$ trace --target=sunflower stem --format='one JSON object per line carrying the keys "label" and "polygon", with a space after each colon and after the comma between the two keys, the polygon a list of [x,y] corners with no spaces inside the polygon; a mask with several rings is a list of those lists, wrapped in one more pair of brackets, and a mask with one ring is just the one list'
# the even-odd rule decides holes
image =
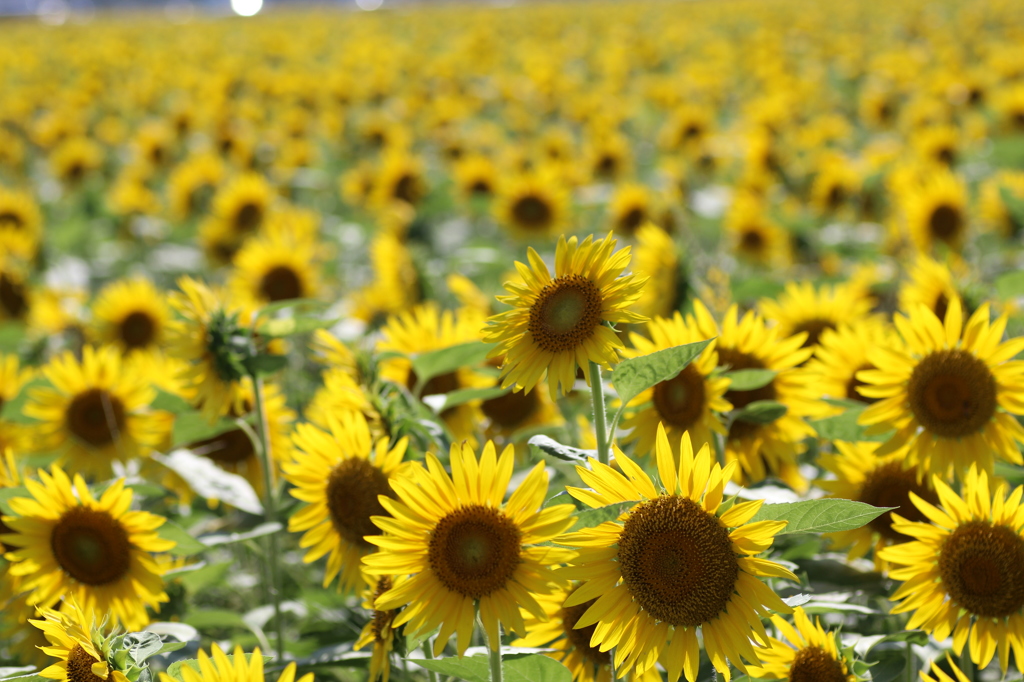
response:
{"label": "sunflower stem", "polygon": [[498,635],[495,641],[492,642],[486,632],[483,628],[485,639],[487,642],[489,651],[490,673],[490,682],[502,682],[501,644],[500,633],[500,623],[499,626]]}
{"label": "sunflower stem", "polygon": [[[264,400],[264,386],[261,378],[253,375],[255,409],[260,443],[259,451],[262,459],[264,490],[264,506],[266,523],[277,523],[277,504],[270,436]],[[277,657],[279,661],[284,661],[284,642],[280,592],[280,584],[278,534],[276,532],[268,534],[268,548],[269,590],[274,611],[274,622]]]}
{"label": "sunflower stem", "polygon": [[960,657],[960,669],[964,674],[966,679],[972,682],[975,680],[975,667],[970,655],[969,647],[965,646]]}
{"label": "sunflower stem", "polygon": [[[432,660],[435,658],[433,654],[433,645],[428,638],[423,641],[421,648],[424,654],[424,658],[427,660]],[[440,682],[437,673],[429,669],[427,670],[429,682]]]}
{"label": "sunflower stem", "polygon": [[597,445],[598,461],[605,465],[609,464],[609,441],[606,421],[607,419],[601,369],[597,363],[591,361],[589,365],[589,371],[593,409],[593,419]]}

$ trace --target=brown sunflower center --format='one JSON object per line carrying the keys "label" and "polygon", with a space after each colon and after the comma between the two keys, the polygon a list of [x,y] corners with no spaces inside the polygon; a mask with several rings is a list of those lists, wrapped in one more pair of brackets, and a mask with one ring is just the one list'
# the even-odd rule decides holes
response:
{"label": "brown sunflower center", "polygon": [[271,302],[293,299],[302,297],[304,289],[299,274],[291,267],[284,265],[274,267],[264,274],[259,283],[259,294],[265,299]]}
{"label": "brown sunflower center", "polygon": [[114,443],[126,426],[126,416],[124,407],[120,399],[103,389],[93,388],[76,395],[67,407],[65,418],[67,428],[76,438],[90,446],[101,447]]}
{"label": "brown sunflower center", "polygon": [[17,229],[23,228],[25,223],[23,218],[19,213],[9,210],[0,210],[0,227],[11,227]]}
{"label": "brown sunflower center", "polygon": [[601,292],[591,280],[581,275],[574,274],[557,278],[542,289],[531,308],[528,328],[536,344],[544,351],[557,352],[575,349],[585,340],[590,338],[601,322],[602,304]]}
{"label": "brown sunflower center", "polygon": [[624,213],[619,220],[619,227],[621,232],[628,234],[633,234],[646,219],[646,211],[641,207],[633,207]]}
{"label": "brown sunflower center", "polygon": [[833,321],[821,318],[810,318],[795,325],[793,329],[793,335],[802,332],[807,332],[807,338],[801,346],[807,348],[818,345],[821,334],[828,329],[835,329],[836,325]]}
{"label": "brown sunflower center", "polygon": [[960,438],[976,433],[984,428],[994,415],[997,404],[996,380],[985,363],[967,351],[955,349],[936,351],[925,357],[915,368],[909,380],[907,389],[910,408],[920,423],[932,433],[945,438]]}
{"label": "brown sunflower center", "polygon": [[477,599],[503,588],[511,581],[520,562],[520,546],[522,534],[518,526],[501,511],[487,506],[475,504],[461,507],[449,513],[437,523],[430,539],[428,550],[428,561],[435,576],[448,590]]}
{"label": "brown sunflower center", "polygon": [[[373,614],[371,627],[375,642],[382,644],[386,642],[392,635],[392,629],[391,625],[398,610],[390,610],[386,611],[374,610]],[[374,602],[392,587],[392,579],[388,576],[382,576],[378,580],[373,593],[373,598]]]}
{"label": "brown sunflower center", "polygon": [[846,385],[846,397],[851,400],[854,400],[870,404],[875,402],[879,399],[867,397],[861,394],[859,389],[868,384],[856,378],[857,373],[863,370],[876,369],[871,363],[865,363],[858,367],[851,375]]}
{"label": "brown sunflower center", "polygon": [[790,667],[789,674],[789,682],[845,682],[847,678],[841,663],[822,648],[815,646],[809,646],[798,650]]}
{"label": "brown sunflower center", "polygon": [[826,199],[826,203],[829,210],[837,210],[846,200],[846,193],[844,187],[841,185],[835,184],[830,188]]}
{"label": "brown sunflower center", "polygon": [[484,401],[481,406],[484,413],[490,420],[500,427],[508,429],[520,425],[536,412],[540,404],[536,391],[527,392],[523,391],[511,391],[499,396]]}
{"label": "brown sunflower center", "polygon": [[755,227],[743,230],[740,241],[740,247],[743,251],[753,253],[759,253],[766,247],[766,241],[761,231]]}
{"label": "brown sunflower center", "polygon": [[99,661],[84,650],[81,644],[77,644],[69,651],[67,659],[67,678],[68,682],[104,682],[104,680],[92,672],[92,665]]}
{"label": "brown sunflower center", "polygon": [[618,539],[618,559],[624,583],[636,601],[656,619],[677,626],[696,627],[711,620],[723,612],[732,596],[739,573],[739,567],[729,534],[716,517],[708,513],[691,499],[677,496],[664,496],[642,503],[633,509]]}
{"label": "brown sunflower center", "polygon": [[156,334],[156,322],[148,313],[141,311],[135,311],[126,316],[122,321],[119,330],[121,340],[129,350],[148,347],[153,341]]}
{"label": "brown sunflower center", "polygon": [[[913,492],[928,502],[934,504],[938,503],[938,496],[922,483],[918,482],[914,469],[904,469],[901,462],[891,462],[877,467],[866,476],[857,499],[862,502],[878,507],[896,507],[895,512],[911,521],[927,522],[927,518],[910,500],[909,494]],[[891,541],[901,543],[912,539],[892,529],[892,512],[887,511],[874,519],[868,524],[871,529]]]}
{"label": "brown sunflower center", "polygon": [[0,307],[8,317],[16,319],[21,319],[28,313],[28,302],[24,285],[4,273],[0,273]]}
{"label": "brown sunflower center", "polygon": [[960,232],[963,226],[963,217],[959,209],[953,206],[946,204],[941,204],[934,209],[929,218],[928,227],[933,237],[942,241],[949,241],[955,238]]}
{"label": "brown sunflower center", "polygon": [[1024,576],[1020,569],[1024,562],[1024,540],[1007,527],[991,525],[988,521],[971,521],[960,526],[945,540],[940,551],[938,566],[943,586],[955,604],[980,617],[1002,618],[1018,612],[1024,607]]}
{"label": "brown sunflower center", "polygon": [[604,667],[611,663],[610,651],[601,652],[599,647],[593,647],[590,643],[596,628],[596,623],[578,629],[574,627],[583,615],[597,600],[593,599],[585,603],[560,609],[567,642],[579,652],[587,663],[594,667]]}
{"label": "brown sunflower center", "polygon": [[397,199],[413,204],[417,203],[421,197],[421,193],[417,176],[409,174],[403,174],[395,184],[393,196]]}
{"label": "brown sunflower center", "polygon": [[371,516],[387,514],[378,499],[378,495],[394,496],[387,475],[379,468],[366,459],[359,457],[351,457],[343,460],[332,469],[326,486],[326,501],[332,524],[340,536],[350,543],[364,549],[369,549],[373,546],[364,539],[367,535],[378,535],[379,531],[370,519]]}
{"label": "brown sunflower center", "polygon": [[692,363],[674,378],[658,383],[653,390],[653,403],[662,421],[670,425],[684,429],[689,429],[701,418],[706,400],[706,390],[703,377]]}
{"label": "brown sunflower center", "polygon": [[550,225],[553,215],[551,207],[544,199],[534,195],[526,195],[516,200],[512,206],[511,213],[517,225],[532,230],[544,230]]}
{"label": "brown sunflower center", "polygon": [[242,429],[233,429],[206,439],[195,442],[189,446],[191,450],[196,450],[204,456],[216,462],[223,464],[238,464],[249,460],[255,457],[255,451],[248,435]]}
{"label": "brown sunflower center", "polygon": [[475,180],[469,187],[471,193],[475,195],[487,195],[491,194],[493,190],[490,182],[487,179],[481,178]]}
{"label": "brown sunflower center", "polygon": [[257,204],[248,202],[241,205],[236,213],[234,224],[237,232],[250,232],[256,229],[261,223],[263,219],[263,207]]}
{"label": "brown sunflower center", "polygon": [[[775,400],[777,396],[774,378],[771,382],[759,388],[750,390],[730,390],[726,392],[724,397],[733,405],[734,409],[739,410],[756,401],[765,400]],[[729,365],[732,371],[747,369],[765,369],[765,365],[759,358],[736,349],[719,347],[719,364],[723,366]],[[740,439],[752,435],[757,429],[759,425],[755,423],[739,420],[734,420],[730,428],[728,438],[733,439]]]}
{"label": "brown sunflower center", "polygon": [[127,532],[120,522],[105,511],[79,506],[66,510],[56,523],[51,533],[50,543],[55,560],[66,573],[79,582],[92,586],[106,585],[124,578],[130,572],[131,546]]}

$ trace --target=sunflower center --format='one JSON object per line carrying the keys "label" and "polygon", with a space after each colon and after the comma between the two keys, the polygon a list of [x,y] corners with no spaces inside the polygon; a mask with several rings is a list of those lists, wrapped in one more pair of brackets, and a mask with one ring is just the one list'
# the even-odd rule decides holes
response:
{"label": "sunflower center", "polygon": [[[877,467],[868,474],[862,485],[857,500],[878,507],[897,507],[894,511],[910,521],[926,522],[927,518],[908,497],[912,492],[933,505],[938,503],[938,496],[926,486],[918,482],[914,469],[904,469],[901,462],[892,462]],[[892,512],[887,511],[874,519],[867,525],[888,540],[899,543],[912,539],[892,529]]]}
{"label": "sunflower center", "polygon": [[129,350],[147,347],[153,342],[156,330],[156,323],[150,315],[141,311],[135,311],[126,316],[121,323],[119,330],[122,342]]}
{"label": "sunflower center", "polygon": [[516,200],[511,209],[512,215],[518,225],[531,229],[544,229],[550,224],[552,217],[552,211],[547,202],[534,195],[528,195]]}
{"label": "sunflower center", "polygon": [[585,603],[560,609],[564,632],[570,645],[576,649],[588,663],[595,667],[604,667],[611,663],[610,651],[601,652],[599,647],[593,647],[590,643],[596,629],[597,623],[578,629],[574,627],[583,615],[597,600],[593,599]]}
{"label": "sunflower center", "polygon": [[475,195],[488,195],[492,193],[492,188],[489,181],[481,178],[474,181],[470,186],[470,191]]}
{"label": "sunflower center", "polygon": [[1018,612],[1024,607],[1024,576],[1019,568],[1024,564],[1024,540],[1007,527],[991,525],[988,521],[971,521],[960,526],[945,540],[940,551],[938,566],[943,585],[953,602],[976,616],[991,618],[1002,618]]}
{"label": "sunflower center", "polygon": [[388,477],[382,470],[366,459],[359,457],[349,457],[338,463],[331,471],[326,488],[326,500],[331,522],[340,536],[350,543],[364,549],[369,549],[373,546],[363,538],[369,535],[378,535],[379,531],[370,519],[371,516],[387,514],[377,497],[381,495],[392,497],[393,493]]}
{"label": "sunflower center", "polygon": [[925,357],[915,368],[908,382],[908,395],[910,407],[915,416],[924,427],[936,435],[946,438],[960,438],[976,433],[984,428],[994,414],[997,406],[997,394],[995,378],[985,363],[967,351],[955,349],[936,351]]}
{"label": "sunflower center", "polygon": [[[724,397],[733,405],[734,409],[739,410],[753,402],[763,400],[776,400],[777,394],[773,380],[760,388],[749,390],[730,390],[726,392]],[[764,362],[752,355],[733,348],[718,348],[720,366],[729,365],[732,371],[747,369],[765,369]],[[754,423],[735,419],[730,427],[729,434],[729,439],[740,439],[752,435],[760,425]]]}
{"label": "sunflower center", "polygon": [[9,318],[19,319],[23,318],[28,311],[28,303],[24,286],[7,275],[0,272],[0,306]]}
{"label": "sunflower center", "polygon": [[291,267],[280,265],[269,270],[261,279],[259,285],[260,296],[271,302],[300,298],[304,292],[300,276]]}
{"label": "sunflower center", "polygon": [[539,399],[535,391],[528,392],[522,391],[511,391],[499,396],[483,401],[482,406],[483,413],[493,422],[504,429],[513,428],[522,423],[535,413],[539,406]]}
{"label": "sunflower center", "polygon": [[24,227],[24,221],[21,215],[15,212],[8,210],[0,211],[0,227],[11,227],[16,229],[20,229]]}
{"label": "sunflower center", "polygon": [[487,506],[475,504],[461,507],[449,513],[437,523],[430,539],[428,550],[429,565],[436,578],[451,591],[477,599],[504,588],[512,579],[520,561],[520,546],[522,534],[518,526],[501,511]]}
{"label": "sunflower center", "polygon": [[67,661],[67,678],[68,682],[104,682],[104,680],[92,672],[92,665],[99,662],[98,660],[85,651],[81,644],[77,644],[69,651]]}
{"label": "sunflower center", "polygon": [[645,210],[641,207],[634,207],[627,211],[620,219],[620,227],[621,231],[627,234],[631,234],[635,232],[645,220],[646,216]]}
{"label": "sunflower center", "polygon": [[250,232],[256,229],[262,221],[263,217],[263,210],[260,205],[253,203],[244,203],[238,210],[235,217],[235,226],[237,231],[242,232]]}
{"label": "sunflower center", "polygon": [[742,232],[740,245],[742,250],[756,253],[762,251],[765,246],[765,240],[761,231],[755,228],[748,228]]}
{"label": "sunflower center", "polygon": [[833,321],[821,318],[812,318],[803,321],[794,326],[793,333],[807,332],[807,338],[801,346],[807,348],[818,345],[821,334],[828,329],[835,329],[835,324]]}
{"label": "sunflower center", "polygon": [[420,193],[416,176],[405,174],[399,178],[394,187],[394,197],[410,204],[414,204],[420,199]]}
{"label": "sunflower center", "polygon": [[796,654],[789,670],[789,682],[845,682],[847,678],[841,663],[822,648],[817,646],[808,646],[800,649]]}
{"label": "sunflower center", "polygon": [[251,440],[242,429],[233,429],[207,439],[195,442],[188,447],[193,450],[198,450],[204,456],[216,462],[223,464],[236,464],[247,461],[255,455]]}
{"label": "sunflower center", "polygon": [[938,239],[944,241],[948,241],[954,238],[962,230],[963,219],[961,213],[956,207],[945,204],[941,204],[933,210],[929,219],[929,228],[933,236]]}
{"label": "sunflower center", "polygon": [[658,620],[677,626],[696,627],[711,620],[723,612],[732,596],[739,573],[739,568],[728,532],[717,518],[705,511],[691,499],[677,496],[664,496],[637,505],[626,521],[618,541],[618,558],[624,583],[638,604]]}
{"label": "sunflower center", "polygon": [[[392,629],[391,625],[398,610],[390,610],[386,611],[374,610],[373,614],[371,627],[375,642],[379,644],[385,643],[392,634]],[[392,579],[388,576],[383,576],[379,578],[373,593],[373,600],[375,604],[377,599],[392,587]]]}
{"label": "sunflower center", "polygon": [[50,542],[55,560],[67,574],[81,583],[92,586],[101,586],[120,580],[130,572],[131,549],[128,534],[122,525],[107,512],[81,506],[68,509],[58,520],[52,531]]}
{"label": "sunflower center", "polygon": [[701,416],[706,400],[706,391],[703,378],[694,365],[690,364],[674,378],[658,383],[653,390],[653,403],[663,422],[684,429],[692,427]]}
{"label": "sunflower center", "polygon": [[601,323],[602,301],[601,293],[594,283],[582,275],[574,274],[555,279],[543,288],[531,308],[528,328],[536,344],[544,351],[557,352],[575,349],[585,340],[589,338]]}
{"label": "sunflower center", "polygon": [[65,418],[68,430],[81,441],[93,447],[101,447],[111,444],[125,428],[126,418],[124,406],[118,398],[104,389],[92,388],[79,394],[73,398],[67,409]]}
{"label": "sunflower center", "polygon": [[870,404],[876,402],[878,398],[870,398],[861,394],[859,389],[868,384],[856,378],[856,374],[862,370],[875,369],[870,363],[865,363],[858,367],[851,375],[846,385],[846,398]]}
{"label": "sunflower center", "polygon": [[837,210],[846,200],[846,193],[844,189],[841,185],[833,185],[829,190],[826,201],[829,210]]}

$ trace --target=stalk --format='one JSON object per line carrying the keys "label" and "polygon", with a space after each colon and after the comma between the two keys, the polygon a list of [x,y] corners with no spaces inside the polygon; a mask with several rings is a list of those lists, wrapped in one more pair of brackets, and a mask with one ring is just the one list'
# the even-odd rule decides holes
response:
{"label": "stalk", "polygon": [[598,459],[601,463],[607,465],[609,461],[610,448],[606,420],[607,419],[603,389],[601,368],[598,364],[591,361],[589,369],[593,410],[593,419],[596,436]]}
{"label": "stalk", "polygon": [[[433,649],[433,644],[427,639],[422,642],[421,648],[424,654],[424,658],[428,660],[434,660]],[[430,669],[427,670],[429,682],[439,682],[438,674]]]}
{"label": "stalk", "polygon": [[[277,500],[268,423],[266,416],[264,397],[264,386],[261,378],[253,377],[257,429],[261,445],[259,449],[262,461],[264,488],[264,506],[266,523],[277,523]],[[282,615],[281,611],[279,557],[278,534],[275,532],[268,535],[268,563],[270,578],[270,589],[271,599],[274,610],[274,623],[278,661],[284,661],[284,641]]]}
{"label": "stalk", "polygon": [[960,657],[960,668],[968,681],[974,682],[975,678],[975,667],[970,655],[969,647],[965,646]]}
{"label": "stalk", "polygon": [[484,628],[481,628],[484,633],[485,641],[487,641],[489,652],[490,674],[490,682],[502,682],[501,648],[500,631],[500,624],[498,625],[499,630],[496,642],[491,642]]}

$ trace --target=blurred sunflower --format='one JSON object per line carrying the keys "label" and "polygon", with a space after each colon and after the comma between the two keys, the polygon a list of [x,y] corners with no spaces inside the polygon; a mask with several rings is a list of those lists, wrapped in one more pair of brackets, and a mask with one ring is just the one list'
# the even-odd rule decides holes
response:
{"label": "blurred sunflower", "polygon": [[560,237],[556,250],[554,279],[533,247],[528,249],[529,266],[516,262],[516,267],[523,280],[523,284],[505,283],[510,295],[498,297],[499,302],[511,305],[514,309],[489,318],[484,340],[498,343],[490,357],[504,356],[502,386],[516,385],[516,390],[531,391],[546,373],[551,396],[568,393],[574,384],[578,367],[586,375],[590,361],[606,367],[616,361],[624,344],[606,322],[640,323],[647,319],[627,309],[639,298],[645,280],[634,275],[621,275],[629,265],[630,246],[613,253],[617,241],[609,236],[595,241],[590,235],[580,244],[577,237]]}
{"label": "blurred sunflower", "polygon": [[990,472],[997,457],[1019,464],[1024,463],[1018,443],[1024,442],[1024,430],[1013,416],[1024,414],[1024,365],[1011,359],[1024,349],[1024,337],[1000,342],[1007,322],[1006,314],[991,323],[988,303],[980,307],[964,325],[960,300],[952,300],[943,322],[923,305],[911,310],[908,316],[897,315],[894,320],[904,345],[872,349],[868,356],[877,369],[859,371],[856,377],[865,383],[858,389],[863,396],[880,399],[863,411],[859,422],[870,426],[869,434],[897,431],[878,451],[881,456],[909,446],[907,463],[943,475],[961,472],[973,463]]}
{"label": "blurred sunflower", "polygon": [[919,305],[923,305],[933,312],[940,320],[945,318],[950,302],[955,299],[963,305],[964,301],[958,287],[955,282],[953,270],[948,266],[940,263],[923,254],[919,254],[909,271],[909,278],[901,284],[898,293],[898,304],[901,311],[909,312]]}
{"label": "blurred sunflower", "polygon": [[[240,646],[236,646],[230,660],[215,642],[211,647],[212,657],[200,648],[198,655],[198,670],[189,665],[185,665],[180,668],[180,673],[184,682],[264,682],[268,679],[264,672],[264,659],[259,648],[254,649],[250,656],[246,656]],[[291,662],[283,670],[276,682],[296,682],[296,662]],[[179,682],[175,678],[162,671],[159,675],[160,682]],[[298,679],[297,682],[314,682],[314,673],[308,673]]]}
{"label": "blurred sunflower", "polygon": [[97,170],[103,163],[103,148],[93,140],[85,137],[73,137],[62,142],[54,149],[50,156],[50,166],[54,175],[66,184],[73,187],[79,184],[91,173]]}
{"label": "blurred sunflower", "polygon": [[482,155],[477,154],[464,157],[456,162],[453,173],[456,183],[464,199],[469,200],[484,198],[489,198],[495,195],[499,184],[498,169],[494,161],[489,157]]}
{"label": "blurred sunflower", "polygon": [[730,245],[730,249],[743,259],[760,265],[779,267],[788,265],[791,259],[790,236],[768,216],[762,200],[750,192],[742,191],[737,193],[723,223],[725,235]]}
{"label": "blurred sunflower", "polygon": [[[1019,238],[1024,231],[1024,216],[1021,212],[1021,208],[1024,204],[1024,171],[1003,170],[997,172],[981,183],[980,212],[981,217],[1007,239]],[[1015,201],[1016,206],[1010,206],[1007,201]]]}
{"label": "blurred sunflower", "polygon": [[20,259],[30,260],[35,257],[42,234],[42,216],[38,206],[30,194],[26,192],[6,189],[0,186],[0,243],[5,251]]}
{"label": "blurred sunflower", "polygon": [[370,518],[386,513],[378,496],[394,497],[392,481],[409,467],[403,461],[409,441],[405,437],[390,447],[387,437],[372,440],[366,419],[356,412],[348,412],[330,420],[329,432],[308,424],[299,424],[293,437],[295,449],[291,459],[281,464],[286,480],[294,486],[290,494],[308,505],[294,513],[289,521],[289,532],[305,532],[299,544],[308,550],[302,561],[310,563],[329,553],[323,584],[325,588],[339,576],[338,591],[351,592],[364,583],[360,571],[360,559],[376,549],[365,538],[378,532]]}
{"label": "blurred sunflower", "polygon": [[133,376],[124,371],[124,361],[116,348],[109,346],[97,348],[86,345],[80,362],[69,350],[52,359],[41,371],[51,386],[32,389],[23,413],[41,422],[34,426],[33,449],[59,451],[58,463],[67,463],[73,470],[98,479],[110,477],[114,460],[123,462],[146,455],[162,442],[172,427],[173,417],[170,413],[149,409],[157,394],[145,377]]}
{"label": "blurred sunflower", "polygon": [[404,312],[421,301],[423,297],[420,275],[408,249],[396,235],[382,231],[373,240],[370,247],[370,259],[375,277],[372,283],[352,294],[351,303],[352,316],[367,323],[372,327],[380,326],[390,316]]}
{"label": "blurred sunflower", "polygon": [[[0,411],[5,403],[16,398],[35,373],[32,369],[21,368],[17,355],[0,353]],[[0,455],[10,448],[18,452],[25,451],[27,443],[22,440],[28,436],[24,425],[0,419]]]}
{"label": "blurred sunflower", "polygon": [[226,172],[224,162],[211,152],[189,157],[176,166],[170,173],[166,184],[169,204],[173,216],[181,221],[190,218],[207,211],[217,187],[223,182]]}
{"label": "blurred sunflower", "polygon": [[232,235],[239,240],[255,232],[261,227],[269,212],[274,199],[274,190],[268,181],[259,173],[251,172],[232,178],[219,188],[213,198],[212,211],[220,222],[229,227]]}
{"label": "blurred sunflower", "polygon": [[826,632],[817,618],[812,624],[802,607],[796,607],[793,614],[795,629],[789,622],[777,615],[771,617],[772,622],[790,643],[770,637],[771,648],[759,653],[762,664],[748,667],[750,676],[755,678],[784,679],[790,682],[855,682],[860,678],[852,673],[850,663],[840,650],[837,632]]}
{"label": "blurred sunflower", "polygon": [[562,229],[568,221],[569,203],[568,193],[561,183],[549,173],[544,171],[537,171],[530,173],[520,173],[499,182],[495,204],[493,209],[496,220],[519,237],[532,239],[545,238]]}
{"label": "blurred sunflower", "polygon": [[806,367],[820,395],[825,398],[854,400],[868,405],[877,400],[862,395],[859,389],[865,384],[856,377],[858,371],[876,368],[867,357],[873,348],[893,345],[897,342],[889,326],[870,321],[859,320],[849,324],[843,324],[835,329],[826,329],[821,333],[814,357],[808,361]]}
{"label": "blurred sunflower", "polygon": [[385,611],[377,610],[374,606],[375,601],[393,586],[393,578],[389,576],[371,576],[362,574],[366,586],[362,593],[364,609],[371,611],[372,616],[363,628],[358,639],[353,645],[353,650],[357,651],[372,644],[372,650],[368,682],[388,682],[390,674],[390,656],[394,646],[394,631],[392,623],[397,613],[394,609]]}
{"label": "blurred sunflower", "polygon": [[931,253],[938,242],[956,252],[960,251],[965,241],[969,225],[967,210],[967,195],[965,186],[957,177],[947,170],[930,172],[921,181],[908,188],[902,198],[908,233],[914,245],[923,253]]}
{"label": "blurred sunflower", "polygon": [[293,299],[314,298],[321,292],[319,255],[324,246],[311,239],[295,238],[289,231],[275,230],[246,241],[234,258],[234,267],[228,285],[233,298],[243,308],[254,311],[267,304]]}
{"label": "blurred sunflower", "polygon": [[823,285],[816,289],[810,281],[798,282],[791,281],[786,283],[784,290],[776,299],[762,297],[757,306],[766,320],[776,326],[780,337],[788,337],[802,332],[807,334],[803,346],[815,349],[824,330],[834,330],[851,320],[872,322],[869,315],[873,301],[864,294],[862,289],[847,284]]}
{"label": "blurred sunflower", "polygon": [[567,568],[560,571],[565,577],[585,581],[564,602],[565,609],[597,599],[576,622],[574,630],[596,625],[589,644],[604,653],[614,647],[616,671],[643,674],[659,661],[666,670],[668,682],[676,682],[683,673],[689,682],[696,680],[700,658],[697,631],[702,632],[704,647],[716,671],[728,680],[731,664],[746,673],[744,659],[756,665],[759,659],[750,638],[763,648],[771,645],[760,619],[769,615],[769,609],[788,614],[791,610],[759,577],[797,579],[786,567],[755,556],[767,550],[786,522],[767,521],[748,523],[761,507],[762,500],[738,503],[719,515],[725,483],[733,476],[734,462],[723,467],[716,462],[706,442],[695,455],[687,433],[681,439],[678,462],[664,429],[659,428],[654,449],[661,489],[635,462],[616,450],[615,459],[622,473],[593,459],[575,469],[590,489],[567,487],[570,494],[591,508],[641,500],[614,521],[560,536],[556,542],[579,549]]}
{"label": "blurred sunflower", "polygon": [[410,475],[391,480],[397,499],[378,498],[390,515],[371,518],[384,534],[365,538],[381,550],[363,558],[365,568],[372,575],[396,575],[394,586],[375,600],[374,608],[383,611],[406,607],[392,622],[392,628],[408,623],[407,632],[426,632],[441,627],[432,649],[435,656],[441,653],[453,633],[457,633],[457,651],[461,657],[470,643],[477,611],[491,648],[499,647],[499,623],[522,636],[527,633],[519,608],[541,619],[545,614],[534,594],[549,594],[557,580],[550,566],[566,561],[569,551],[541,545],[572,525],[573,504],[543,506],[548,492],[548,478],[543,462],[538,463],[502,506],[513,470],[513,447],[506,447],[499,458],[492,442],[486,442],[479,459],[466,443],[451,446],[451,478],[433,453],[426,454],[427,466],[410,467]]}
{"label": "blurred sunflower", "polygon": [[41,619],[28,621],[40,630],[47,640],[47,645],[39,648],[49,657],[59,660],[38,673],[41,677],[66,682],[91,682],[97,679],[113,682],[130,682],[123,671],[111,667],[98,643],[103,634],[97,631],[94,614],[86,615],[73,599],[61,605],[60,611],[44,608],[38,609]]}
{"label": "blurred sunflower", "polygon": [[616,232],[624,236],[632,237],[641,226],[650,221],[655,212],[652,192],[644,185],[633,183],[623,183],[618,186],[608,206],[608,212],[612,228]]}
{"label": "blurred sunflower", "polygon": [[39,481],[25,480],[30,497],[13,497],[7,502],[14,513],[1,519],[11,532],[1,537],[5,545],[15,547],[4,556],[12,563],[9,574],[23,578],[22,589],[32,592],[28,602],[39,605],[75,600],[85,614],[97,617],[109,616],[130,630],[138,630],[149,622],[147,607],[159,611],[160,603],[168,601],[160,570],[150,553],[171,550],[176,542],[160,538],[155,531],[165,522],[164,518],[147,512],[129,511],[133,491],[124,487],[124,479],[119,479],[109,486],[97,501],[81,477],[75,474],[73,483],[60,467],[53,466],[50,473],[38,470]]}
{"label": "blurred sunflower", "polygon": [[426,197],[427,191],[424,164],[421,160],[404,152],[396,152],[386,155],[382,161],[373,184],[373,196],[370,200],[379,208],[384,208],[397,200],[415,207]]}
{"label": "blurred sunflower", "polygon": [[649,318],[657,316],[669,317],[685,303],[687,285],[678,248],[670,235],[663,229],[652,223],[645,223],[636,232],[636,245],[633,254],[634,272],[639,276],[648,278],[634,307],[639,314]]}
{"label": "blurred sunflower", "polygon": [[113,282],[105,287],[97,296],[92,308],[94,337],[101,343],[119,347],[124,354],[136,351],[157,351],[163,347],[170,317],[170,312],[163,293],[148,279],[136,278]]}

